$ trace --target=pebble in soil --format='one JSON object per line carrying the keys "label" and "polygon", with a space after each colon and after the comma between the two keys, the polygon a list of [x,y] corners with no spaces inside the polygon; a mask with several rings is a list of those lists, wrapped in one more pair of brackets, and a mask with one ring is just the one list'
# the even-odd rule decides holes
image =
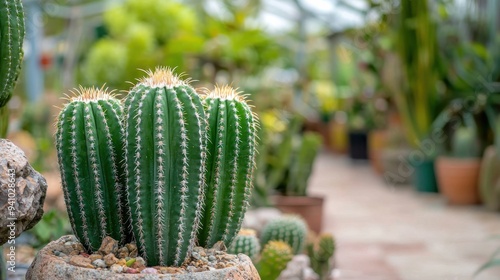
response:
{"label": "pebble in soil", "polygon": [[181,267],[165,267],[161,266],[147,267],[143,258],[138,256],[136,244],[131,243],[119,248],[117,241],[109,237],[106,237],[98,251],[90,255],[84,252],[83,246],[78,242],[66,242],[62,251],[53,251],[54,255],[62,259],[72,265],[89,268],[104,270],[109,270],[116,273],[124,273],[135,274],[139,273],[146,274],[177,274],[207,271],[226,268],[234,266],[238,264],[240,260],[238,256],[234,255],[226,254],[226,248],[222,242],[216,243],[212,249],[205,249],[201,247],[195,247],[190,257],[184,263]]}

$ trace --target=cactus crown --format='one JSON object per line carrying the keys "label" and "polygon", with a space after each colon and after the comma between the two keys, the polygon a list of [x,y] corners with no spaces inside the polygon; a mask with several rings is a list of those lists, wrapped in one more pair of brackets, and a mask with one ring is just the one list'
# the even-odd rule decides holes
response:
{"label": "cactus crown", "polygon": [[79,101],[84,102],[96,102],[100,100],[114,100],[118,97],[114,90],[110,90],[104,86],[100,88],[94,87],[83,87],[81,86],[77,89],[70,90],[70,94],[65,94],[67,99],[71,102]]}
{"label": "cactus crown", "polygon": [[155,71],[151,70],[143,71],[148,75],[138,80],[139,81],[138,85],[144,85],[150,87],[164,87],[168,88],[176,86],[180,86],[184,85],[185,86],[190,84],[190,79],[183,79],[184,74],[176,74],[172,68],[168,67],[158,67],[154,70]]}

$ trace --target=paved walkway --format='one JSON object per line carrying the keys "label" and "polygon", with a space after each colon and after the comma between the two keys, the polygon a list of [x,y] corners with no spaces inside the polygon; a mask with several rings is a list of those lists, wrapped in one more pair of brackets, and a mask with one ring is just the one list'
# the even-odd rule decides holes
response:
{"label": "paved walkway", "polygon": [[[419,280],[435,279],[452,280],[473,279],[472,275],[500,245],[500,238],[494,236],[500,236],[500,213],[490,213],[480,207],[462,207],[450,206],[438,195],[427,195],[415,193],[410,186],[392,187],[385,184],[382,178],[376,175],[368,164],[354,164],[342,156],[328,155],[321,155],[316,163],[314,173],[311,179],[310,195],[319,194],[326,196],[324,224],[324,230],[332,233],[336,236],[338,248],[336,254],[336,279],[354,279],[389,280],[396,279]],[[500,267],[484,272],[474,279],[500,280]]]}

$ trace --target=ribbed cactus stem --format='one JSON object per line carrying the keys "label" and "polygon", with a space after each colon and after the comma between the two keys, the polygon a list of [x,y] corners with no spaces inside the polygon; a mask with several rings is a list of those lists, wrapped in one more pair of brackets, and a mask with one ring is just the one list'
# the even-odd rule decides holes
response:
{"label": "ribbed cactus stem", "polygon": [[261,243],[264,245],[271,241],[276,240],[283,241],[290,245],[295,255],[301,252],[305,243],[308,229],[307,225],[301,217],[293,215],[285,215],[281,217],[272,220],[263,228],[261,236]]}
{"label": "ribbed cactus stem", "polygon": [[260,275],[262,280],[274,280],[278,278],[283,270],[285,269],[288,263],[293,257],[292,249],[287,243],[280,241],[271,241],[266,244],[262,252],[262,255],[260,261],[257,266]]}
{"label": "ribbed cactus stem", "polygon": [[207,248],[213,246],[216,242],[222,241],[229,246],[240,229],[243,217],[249,204],[251,192],[255,155],[257,120],[246,101],[244,96],[229,86],[218,87],[205,95],[203,101],[206,109],[208,142],[207,147],[208,154],[207,165],[207,186],[205,200],[205,207],[202,220],[202,226],[198,235],[199,245]]}
{"label": "ribbed cactus stem", "polygon": [[130,92],[126,101],[126,130],[125,134],[127,182],[127,190],[132,228],[141,254],[150,265],[181,265],[194,246],[197,230],[199,226],[203,202],[205,179],[206,141],[205,114],[199,96],[189,84],[167,68],[159,68],[153,72],[148,72],[148,76],[140,81]]}
{"label": "ribbed cactus stem", "polygon": [[0,60],[1,64],[0,71],[0,108],[4,106],[9,100],[18,77],[22,62],[23,52],[22,48],[25,32],[25,28],[23,8],[21,0],[0,0]]}
{"label": "ribbed cactus stem", "polygon": [[124,182],[124,173],[120,167],[123,157],[123,145],[122,141],[123,129],[121,122],[122,110],[119,101],[110,93],[103,89],[90,88],[81,88],[74,92],[75,96],[69,98],[70,102],[62,109],[57,122],[56,145],[61,174],[64,196],[73,231],[87,250],[91,252],[98,249],[104,237],[110,236],[125,243],[130,240],[125,227],[127,223],[124,208],[125,203]]}
{"label": "ribbed cactus stem", "polygon": [[229,247],[228,249],[228,253],[233,254],[238,254],[242,253],[250,257],[254,262],[260,251],[260,242],[257,237],[255,231],[251,229],[241,229],[240,231]]}

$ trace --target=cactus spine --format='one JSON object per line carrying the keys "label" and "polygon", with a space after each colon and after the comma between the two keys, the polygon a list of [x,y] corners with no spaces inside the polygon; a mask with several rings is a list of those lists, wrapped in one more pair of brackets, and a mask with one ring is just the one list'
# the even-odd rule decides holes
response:
{"label": "cactus spine", "polygon": [[275,219],[271,221],[263,228],[261,236],[261,243],[264,245],[271,241],[281,241],[285,242],[290,245],[293,250],[293,254],[297,254],[302,251],[306,238],[308,229],[306,224],[303,219],[298,216],[290,215],[285,215],[285,216]]}
{"label": "cactus spine", "polygon": [[282,271],[286,268],[287,264],[293,257],[292,249],[287,243],[280,241],[271,241],[266,244],[262,252],[261,258],[257,266],[257,268],[262,280],[274,280],[278,278]]}
{"label": "cactus spine", "polygon": [[331,263],[331,259],[334,254],[335,250],[335,242],[333,236],[330,234],[323,234],[320,235],[317,243],[308,244],[307,249],[311,264],[312,269],[319,275],[321,280],[325,279],[329,279],[329,275],[332,267]]}
{"label": "cactus spine", "polygon": [[254,230],[248,229],[241,229],[238,235],[236,236],[231,245],[228,249],[228,253],[233,254],[237,254],[241,253],[246,255],[250,257],[254,262],[257,256],[261,249],[259,241]]}
{"label": "cactus spine", "polygon": [[199,96],[189,84],[167,68],[159,68],[152,72],[148,72],[148,76],[140,81],[130,92],[126,101],[125,161],[127,176],[127,190],[132,228],[140,252],[150,265],[181,265],[193,248],[200,219],[203,202],[205,180],[204,176],[206,156],[206,133],[205,114]]}
{"label": "cactus spine", "polygon": [[69,98],[70,102],[63,108],[58,118],[57,124],[56,143],[64,196],[73,231],[88,252],[97,251],[105,235],[124,242],[130,241],[126,233],[124,183],[124,174],[120,167],[123,155],[123,146],[122,142],[123,128],[121,124],[122,110],[119,101],[110,93],[103,89],[89,88],[81,88],[74,92],[75,96]]}
{"label": "cactus spine", "polygon": [[220,240],[229,245],[239,231],[243,217],[249,204],[252,182],[252,177],[255,163],[256,130],[257,126],[256,117],[246,102],[245,97],[229,86],[224,86],[207,93],[203,101],[206,109],[208,142],[207,147],[208,154],[207,163],[207,188],[205,194],[205,207],[202,218],[202,224],[198,236],[199,245],[207,248],[212,246]]}

